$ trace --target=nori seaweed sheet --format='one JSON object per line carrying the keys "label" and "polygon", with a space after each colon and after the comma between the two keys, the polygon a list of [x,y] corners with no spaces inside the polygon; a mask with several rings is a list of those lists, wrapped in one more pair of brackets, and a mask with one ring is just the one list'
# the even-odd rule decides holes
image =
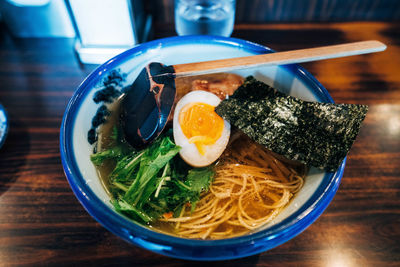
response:
{"label": "nori seaweed sheet", "polygon": [[306,164],[329,171],[336,171],[352,146],[367,112],[368,107],[364,105],[309,102],[284,94],[250,76],[245,80],[244,84],[237,89],[234,94],[219,104],[214,111],[233,125],[240,129],[252,139],[274,152],[293,160],[297,160]]}

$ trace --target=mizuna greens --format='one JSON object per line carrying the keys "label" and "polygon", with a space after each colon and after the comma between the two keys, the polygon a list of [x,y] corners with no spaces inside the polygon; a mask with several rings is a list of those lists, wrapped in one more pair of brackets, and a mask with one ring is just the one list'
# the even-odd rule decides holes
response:
{"label": "mizuna greens", "polygon": [[145,223],[152,222],[163,216],[168,217],[179,215],[184,205],[190,205],[193,211],[201,193],[207,191],[214,176],[214,172],[212,167],[199,168],[193,168],[189,166],[177,155],[181,147],[175,145],[171,139],[171,130],[156,140],[156,141],[145,149],[140,151],[136,151],[126,148],[126,144],[122,144],[118,136],[118,131],[115,130],[112,137],[114,141],[110,148],[92,155],[91,159],[94,164],[99,166],[106,161],[112,161],[116,164],[109,176],[110,190],[113,196],[112,202],[116,210],[135,220]]}

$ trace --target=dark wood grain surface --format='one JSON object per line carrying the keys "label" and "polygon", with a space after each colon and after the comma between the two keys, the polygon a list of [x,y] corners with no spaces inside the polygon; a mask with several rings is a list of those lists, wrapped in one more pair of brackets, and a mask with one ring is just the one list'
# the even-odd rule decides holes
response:
{"label": "dark wood grain surface", "polygon": [[[326,87],[336,102],[368,104],[370,109],[357,139],[349,155],[341,185],[332,202],[319,219],[297,237],[278,247],[258,255],[238,260],[206,264],[220,266],[400,266],[400,23],[366,23],[237,25],[232,36],[256,42],[281,51],[291,49],[371,39],[378,39],[388,45],[387,52],[304,64],[307,69]],[[87,213],[74,196],[63,173],[59,153],[59,129],[64,110],[75,89],[93,67],[82,67],[77,63],[73,50],[73,41],[66,39],[34,39],[16,40],[11,38],[4,29],[0,28],[0,102],[7,108],[10,118],[10,132],[5,144],[0,150],[0,266],[101,266],[105,265],[124,266],[201,266],[205,263],[183,261],[158,255],[128,244],[106,230]],[[155,25],[155,38],[174,35],[172,25]]]}
{"label": "dark wood grain surface", "polygon": [[[237,23],[268,23],[273,22],[277,23],[288,22],[321,22],[344,21],[389,21],[400,20],[400,2],[396,0],[303,0],[236,0],[236,10],[235,19]],[[147,0],[143,2],[147,12],[151,13],[155,21],[161,23],[174,23],[174,2],[177,0]]]}

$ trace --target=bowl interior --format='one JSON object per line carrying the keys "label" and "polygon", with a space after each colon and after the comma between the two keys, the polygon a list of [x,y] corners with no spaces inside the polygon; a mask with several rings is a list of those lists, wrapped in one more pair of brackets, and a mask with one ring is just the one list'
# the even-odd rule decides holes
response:
{"label": "bowl interior", "polygon": [[[91,121],[99,105],[92,100],[97,86],[111,70],[118,69],[123,73],[127,74],[126,85],[131,84],[144,66],[150,62],[159,62],[169,65],[183,63],[245,56],[269,52],[267,48],[243,41],[237,42],[232,39],[218,39],[206,38],[197,40],[192,38],[174,38],[167,41],[154,41],[130,50],[104,64],[91,74],[81,85],[70,102],[64,122],[66,130],[63,138],[70,141],[66,148],[67,154],[65,168],[73,168],[67,171],[77,174],[72,179],[78,180],[86,188],[77,187],[85,201],[94,201],[117,216],[126,223],[127,228],[134,223],[115,212],[110,203],[110,198],[97,175],[96,170],[90,160],[90,155],[94,148],[87,142],[87,133],[91,126]],[[318,82],[302,70],[292,66],[272,66],[253,69],[239,70],[234,72],[245,77],[251,75],[281,91],[305,100],[327,102],[333,101]],[[307,203],[318,192],[322,192],[326,185],[325,181],[331,174],[312,168],[305,180],[305,185],[290,203],[271,223],[263,228],[268,228],[281,222],[296,212]],[[88,188],[93,194],[85,194]],[[73,187],[75,182],[68,179]],[[83,203],[82,199],[78,196]]]}

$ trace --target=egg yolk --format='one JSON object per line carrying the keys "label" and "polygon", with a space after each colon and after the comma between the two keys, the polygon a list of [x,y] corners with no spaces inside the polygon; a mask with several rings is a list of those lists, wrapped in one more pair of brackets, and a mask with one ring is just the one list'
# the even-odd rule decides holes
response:
{"label": "egg yolk", "polygon": [[190,103],[184,106],[181,110],[179,116],[179,123],[184,134],[188,139],[189,143],[194,143],[198,150],[201,155],[205,155],[205,145],[209,145],[213,144],[221,137],[224,126],[224,122],[222,118],[214,111],[215,106],[203,103],[197,102],[195,103]]}

